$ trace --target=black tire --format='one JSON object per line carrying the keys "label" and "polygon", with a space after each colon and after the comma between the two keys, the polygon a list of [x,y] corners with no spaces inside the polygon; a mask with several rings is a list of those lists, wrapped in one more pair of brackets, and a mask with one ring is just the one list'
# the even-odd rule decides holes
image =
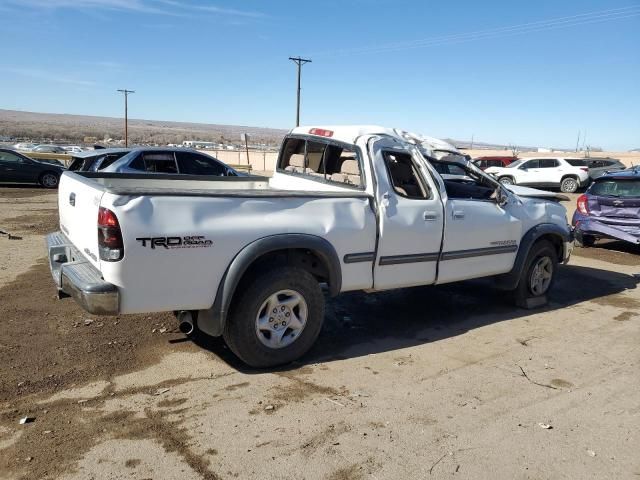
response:
{"label": "black tire", "polygon": [[560,186],[560,190],[564,193],[574,193],[578,190],[579,186],[579,181],[574,177],[566,177],[561,180]]}
{"label": "black tire", "polygon": [[[518,306],[525,308],[532,308],[545,305],[547,303],[546,296],[547,292],[552,288],[555,279],[558,266],[558,260],[557,251],[551,243],[545,240],[540,240],[533,245],[530,250],[528,255],[517,286],[515,290],[515,301]],[[533,287],[534,279],[533,279],[536,266],[540,265],[541,259],[548,259],[551,271],[551,278],[543,291],[538,291]]]}
{"label": "black tire", "polygon": [[[258,368],[273,367],[291,362],[299,358],[309,350],[319,335],[324,319],[324,297],[318,282],[309,272],[300,268],[285,266],[267,270],[256,275],[248,281],[242,282],[234,298],[223,333],[224,340],[232,351],[244,362],[250,366]],[[285,290],[291,290],[300,294],[306,303],[307,317],[305,325],[296,339],[289,345],[279,348],[271,348],[262,343],[256,328],[256,320],[265,301],[272,295]]]}
{"label": "black tire", "polygon": [[596,241],[595,237],[591,235],[579,233],[576,234],[575,242],[577,246],[584,248],[589,248],[594,246]]}
{"label": "black tire", "polygon": [[514,179],[512,177],[508,176],[503,176],[498,179],[499,183],[503,185],[514,185],[515,183]]}
{"label": "black tire", "polygon": [[58,187],[59,179],[59,175],[53,172],[45,172],[39,176],[38,183],[45,188],[53,189]]}

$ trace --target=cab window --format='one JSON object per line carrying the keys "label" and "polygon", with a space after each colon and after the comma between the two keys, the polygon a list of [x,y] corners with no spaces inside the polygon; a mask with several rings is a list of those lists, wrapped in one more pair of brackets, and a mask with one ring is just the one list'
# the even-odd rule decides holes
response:
{"label": "cab window", "polygon": [[383,155],[385,166],[394,191],[400,196],[411,199],[425,199],[430,198],[430,191],[423,183],[419,175],[418,170],[410,154],[388,151],[384,151]]}
{"label": "cab window", "polygon": [[359,157],[355,149],[345,145],[333,143],[295,138],[287,138],[284,143],[277,169],[282,172],[303,176],[311,179],[340,184],[344,186],[361,187],[363,184]]}

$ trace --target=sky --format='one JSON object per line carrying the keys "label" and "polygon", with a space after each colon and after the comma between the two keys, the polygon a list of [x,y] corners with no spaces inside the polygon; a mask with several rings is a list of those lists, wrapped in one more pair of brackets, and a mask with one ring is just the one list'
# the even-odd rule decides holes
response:
{"label": "sky", "polygon": [[129,118],[291,128],[295,125],[296,67],[287,57],[299,55],[313,60],[302,69],[301,124],[376,124],[439,137],[531,146],[574,147],[580,131],[580,143],[616,151],[640,147],[640,0],[435,1],[383,0],[263,1],[243,0],[0,0],[0,109],[122,117],[123,97],[115,90],[124,88],[136,90],[129,98]]}

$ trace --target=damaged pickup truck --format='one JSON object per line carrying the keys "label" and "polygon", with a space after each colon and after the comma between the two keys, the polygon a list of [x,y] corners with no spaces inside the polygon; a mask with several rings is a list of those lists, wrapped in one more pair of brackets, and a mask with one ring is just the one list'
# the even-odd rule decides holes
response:
{"label": "damaged pickup truck", "polygon": [[[517,195],[477,168],[449,144],[393,129],[369,126],[297,127],[284,138],[273,177],[203,177],[64,172],[59,189],[60,231],[47,236],[51,271],[61,296],[70,295],[91,314],[116,314],[174,311],[185,334],[197,329],[215,337],[222,335],[232,351],[250,366],[267,367],[290,362],[302,356],[316,340],[324,320],[323,284],[331,296],[354,290],[375,291],[423,285],[434,285],[492,276],[500,287],[513,291],[517,304],[528,307],[544,304],[560,264],[568,260],[574,243],[565,210],[555,194],[525,188]],[[462,176],[439,174],[435,166],[461,168]]]}

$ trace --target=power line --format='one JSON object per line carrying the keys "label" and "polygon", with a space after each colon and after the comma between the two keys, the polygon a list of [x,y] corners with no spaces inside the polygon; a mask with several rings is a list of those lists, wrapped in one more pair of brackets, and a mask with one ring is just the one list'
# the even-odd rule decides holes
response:
{"label": "power line", "polygon": [[296,126],[300,126],[300,106],[301,84],[301,68],[304,64],[313,62],[309,59],[304,59],[300,57],[289,57],[289,60],[293,61],[297,66],[297,95]]}
{"label": "power line", "polygon": [[128,147],[128,95],[136,92],[132,90],[122,89],[118,89],[117,91],[122,93],[124,94],[125,110],[124,122],[125,132],[125,147]]}
{"label": "power line", "polygon": [[452,34],[404,42],[399,42],[383,45],[339,50],[335,52],[326,52],[316,53],[316,55],[337,56],[390,52],[402,50],[459,43],[482,39],[527,34],[558,28],[563,28],[607,21],[629,18],[640,15],[640,6],[632,6],[556,18],[508,26],[463,33]]}

